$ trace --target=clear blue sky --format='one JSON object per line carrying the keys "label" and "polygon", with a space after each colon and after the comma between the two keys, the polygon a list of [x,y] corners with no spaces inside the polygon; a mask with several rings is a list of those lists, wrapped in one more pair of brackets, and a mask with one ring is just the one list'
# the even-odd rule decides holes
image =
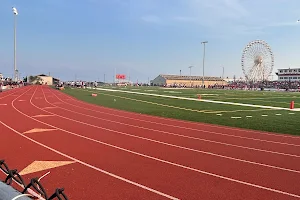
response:
{"label": "clear blue sky", "polygon": [[130,74],[131,80],[141,80],[154,79],[159,73],[178,74],[181,68],[183,74],[189,74],[188,66],[193,65],[192,74],[201,75],[203,47],[200,42],[208,39],[205,74],[212,76],[221,76],[223,67],[225,67],[225,76],[243,76],[240,63],[242,51],[247,43],[256,39],[262,39],[269,43],[275,55],[275,65],[274,69],[300,65],[300,23],[295,23],[300,17],[300,0],[294,0],[152,0],[10,0],[0,2],[0,72],[7,76],[11,76],[13,72],[13,15],[10,7],[15,6],[19,11],[17,36],[18,48],[18,67],[23,76],[27,74],[50,73],[54,76],[65,80],[74,79],[76,73],[78,79],[93,80],[103,80],[104,72],[107,80],[112,80],[115,68],[118,73]]}

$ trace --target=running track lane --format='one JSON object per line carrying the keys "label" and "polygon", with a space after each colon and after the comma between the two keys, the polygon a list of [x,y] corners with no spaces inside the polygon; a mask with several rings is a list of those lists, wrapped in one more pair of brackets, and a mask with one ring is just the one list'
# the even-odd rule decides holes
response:
{"label": "running track lane", "polygon": [[[229,169],[224,168],[225,171],[229,173],[230,169],[234,172],[234,175],[238,178],[242,176],[238,174],[235,171],[241,168],[249,173],[251,173],[251,171],[252,170],[254,170],[254,172],[252,171],[252,175],[253,173],[255,174],[256,172],[256,176],[259,177],[260,182],[261,180],[270,179],[271,176],[272,178],[272,173],[278,173],[276,172],[272,172],[271,175],[269,171],[269,174],[265,171],[261,169],[253,167],[251,170],[250,170],[247,170],[247,167],[243,167],[239,165],[233,165],[237,168],[230,166]],[[282,174],[278,176],[284,177],[288,180],[282,180],[282,182],[291,181],[291,179],[293,175],[287,176],[283,174]],[[214,159],[215,161],[215,158],[200,158],[197,160],[205,160]],[[274,180],[269,180],[272,182],[277,183],[278,179],[278,178],[273,177],[276,179]],[[175,157],[180,160],[178,155],[181,155],[178,153],[173,153],[178,156]],[[165,151],[161,149],[162,150],[155,149],[159,152]],[[82,119],[78,122],[80,123],[80,121],[84,121],[84,118],[80,118]],[[118,140],[116,139],[110,139],[109,141]],[[155,147],[154,148],[148,147],[152,151]],[[133,142],[128,142],[125,144],[131,143],[135,143]],[[221,163],[222,167],[223,166],[225,165]],[[217,166],[217,164],[216,164],[212,166]],[[212,169],[211,165],[210,167],[209,165],[210,169]],[[53,112],[54,112],[52,108],[51,110]],[[182,157],[181,160],[184,160]],[[77,118],[76,114],[73,118],[76,116]],[[122,142],[122,138],[118,138],[121,139]],[[284,159],[284,157],[280,159]],[[148,145],[146,144],[147,145],[142,145],[144,146]],[[97,122],[100,123],[100,121]],[[285,159],[286,161],[288,160],[286,159]],[[298,162],[299,164],[299,159]],[[298,174],[299,176],[299,171]],[[92,132],[91,130],[90,132]],[[106,133],[105,135],[107,135]],[[265,155],[264,157],[266,157]],[[52,105],[53,107],[53,104]],[[257,173],[258,172],[260,173]]]}
{"label": "running track lane", "polygon": [[[253,153],[248,153],[252,151],[259,153],[263,153],[266,155],[273,157],[273,165],[284,159],[286,162],[280,162],[281,167],[293,168],[294,167],[299,170],[300,166],[298,166],[300,155],[299,146],[295,144],[288,144],[282,143],[278,144],[261,141],[245,141],[238,138],[229,138],[232,140],[228,140],[227,136],[220,135],[215,139],[210,138],[209,140],[203,136],[197,136],[192,130],[184,132],[180,132],[175,129],[172,132],[163,130],[164,126],[156,126],[155,128],[151,128],[144,125],[137,121],[123,122],[115,118],[113,118],[109,115],[102,116],[98,113],[94,113],[90,111],[86,111],[83,107],[81,109],[77,107],[74,108],[68,104],[65,104],[56,100],[52,95],[46,98],[52,107],[58,107],[61,109],[52,109],[47,111],[64,116],[66,115],[75,122],[78,115],[81,119],[80,122],[90,124],[95,127],[101,127],[115,129],[119,131],[126,130],[130,130],[130,133],[136,135],[151,138],[151,139],[164,138],[170,140],[174,143],[181,143],[185,141],[191,141],[190,145],[194,142],[193,146],[188,146],[199,150],[214,151],[217,153],[221,154],[226,152],[226,155],[231,155],[238,158],[245,158],[245,155],[249,160],[265,163],[266,161],[264,157],[260,157]],[[271,164],[270,162],[265,164]]]}
{"label": "running track lane", "polygon": [[[260,139],[270,140],[275,141],[300,144],[300,136],[295,136],[280,134],[264,132],[257,131],[230,127],[208,124],[191,122],[174,119],[152,116],[136,113],[119,110],[98,106],[81,101],[74,98],[58,91],[53,91],[59,96],[67,98],[68,102],[74,105],[80,105],[95,112],[103,113],[109,114],[115,117],[126,118],[130,120],[136,120],[134,121],[153,123],[154,125],[158,124],[162,124],[169,127],[178,128],[185,130],[194,130],[203,131],[207,133],[218,133],[218,132],[234,136],[245,137]],[[91,94],[91,92],[87,90],[87,94]],[[101,99],[101,96],[97,97]]]}
{"label": "running track lane", "polygon": [[[139,199],[166,199],[159,195],[115,178],[104,173],[100,173],[100,169],[96,167],[92,166],[87,167],[75,158],[69,156],[44,145],[31,139],[36,133],[23,134],[23,132],[18,130],[23,130],[22,126],[26,124],[30,124],[32,125],[31,129],[36,127],[49,128],[42,125],[22,115],[12,107],[12,101],[18,102],[18,99],[23,99],[22,103],[29,99],[32,95],[28,95],[26,94],[17,96],[17,99],[10,99],[10,106],[6,106],[4,112],[9,114],[5,116],[0,115],[0,122],[1,138],[0,154],[7,162],[10,168],[17,168],[19,171],[29,164],[33,161],[45,161],[49,160],[60,161],[76,161],[77,163],[36,173],[29,174],[22,177],[28,182],[33,177],[40,177],[48,171],[52,172],[42,179],[42,183],[47,189],[48,194],[52,194],[55,188],[62,187],[66,188],[66,193],[70,199]],[[55,130],[50,132],[54,135],[61,135],[60,131]],[[11,120],[13,118],[22,122],[17,124]],[[59,143],[60,139],[56,138],[58,140],[53,139],[55,143]],[[69,140],[64,144],[61,145],[69,144]],[[30,106],[25,109],[30,110]],[[26,107],[23,103],[22,107]],[[1,173],[0,177],[4,177]]]}

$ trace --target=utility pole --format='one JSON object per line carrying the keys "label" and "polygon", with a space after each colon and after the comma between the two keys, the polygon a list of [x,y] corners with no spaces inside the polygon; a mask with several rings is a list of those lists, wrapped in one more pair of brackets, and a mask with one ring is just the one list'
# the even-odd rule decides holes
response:
{"label": "utility pole", "polygon": [[202,83],[203,88],[204,86],[204,73],[205,59],[205,49],[206,45],[208,42],[209,41],[205,41],[200,43],[204,45],[203,59],[203,72]]}
{"label": "utility pole", "polygon": [[180,71],[180,77],[181,75],[181,69]]}
{"label": "utility pole", "polygon": [[222,77],[222,85],[224,85],[224,68],[223,66]]}
{"label": "utility pole", "polygon": [[105,82],[105,72],[104,74],[104,84]]}
{"label": "utility pole", "polygon": [[190,85],[192,88],[191,75],[191,70],[193,66],[189,66],[188,68],[190,69]]}

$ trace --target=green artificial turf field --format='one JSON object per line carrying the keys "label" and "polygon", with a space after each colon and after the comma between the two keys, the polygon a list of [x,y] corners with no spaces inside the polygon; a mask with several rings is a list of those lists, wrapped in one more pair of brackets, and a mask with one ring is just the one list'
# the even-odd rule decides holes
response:
{"label": "green artificial turf field", "polygon": [[[148,87],[103,87],[99,90],[91,89],[75,89],[67,88],[64,92],[81,100],[91,103],[113,108],[153,115],[192,121],[202,122],[229,126],[289,134],[300,135],[300,111],[283,110],[283,109],[278,110],[274,109],[259,107],[255,107],[240,105],[227,105],[226,102],[232,102],[236,103],[249,104],[260,106],[269,106],[289,109],[291,100],[295,102],[295,108],[300,108],[300,93],[257,91],[223,90],[197,89],[182,89],[170,88]],[[155,95],[163,95],[190,98],[190,100],[184,99],[174,99],[169,97],[151,96],[135,93],[143,93]],[[198,98],[200,94],[202,100],[212,100],[225,102],[221,104],[198,101],[192,101]],[[98,97],[92,97],[90,93],[97,93]],[[109,89],[113,91],[102,90]]]}

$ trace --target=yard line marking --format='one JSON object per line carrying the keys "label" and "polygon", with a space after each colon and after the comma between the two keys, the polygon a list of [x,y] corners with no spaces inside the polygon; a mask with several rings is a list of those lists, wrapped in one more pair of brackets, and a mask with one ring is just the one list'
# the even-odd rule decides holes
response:
{"label": "yard line marking", "polygon": [[233,119],[241,119],[243,117],[230,117]]}
{"label": "yard line marking", "polygon": [[269,115],[260,115],[263,117],[267,117]]}
{"label": "yard line marking", "polygon": [[296,113],[289,113],[290,115],[294,115]]}
{"label": "yard line marking", "polygon": [[[281,107],[268,106],[252,104],[239,103],[231,102],[217,101],[213,100],[199,99],[183,97],[174,96],[164,95],[149,93],[138,92],[130,91],[124,91],[111,89],[97,88],[95,89],[105,91],[116,92],[129,93],[142,95],[149,96],[153,96],[167,98],[179,99],[184,100],[197,101],[211,103],[219,104],[223,104],[239,106],[251,107],[260,108],[265,108],[279,110],[290,110],[292,109]],[[89,89],[90,89],[90,87],[86,87]]]}
{"label": "yard line marking", "polygon": [[283,114],[276,114],[274,115],[280,116]]}
{"label": "yard line marking", "polygon": [[218,116],[222,116],[222,114],[215,114]]}
{"label": "yard line marking", "polygon": [[208,114],[213,113],[228,113],[243,112],[253,112],[267,110],[272,110],[270,109],[256,109],[254,110],[239,110],[225,111],[215,111],[205,112],[206,113],[210,113]]}
{"label": "yard line marking", "polygon": [[246,118],[252,118],[252,116],[246,116]]}

